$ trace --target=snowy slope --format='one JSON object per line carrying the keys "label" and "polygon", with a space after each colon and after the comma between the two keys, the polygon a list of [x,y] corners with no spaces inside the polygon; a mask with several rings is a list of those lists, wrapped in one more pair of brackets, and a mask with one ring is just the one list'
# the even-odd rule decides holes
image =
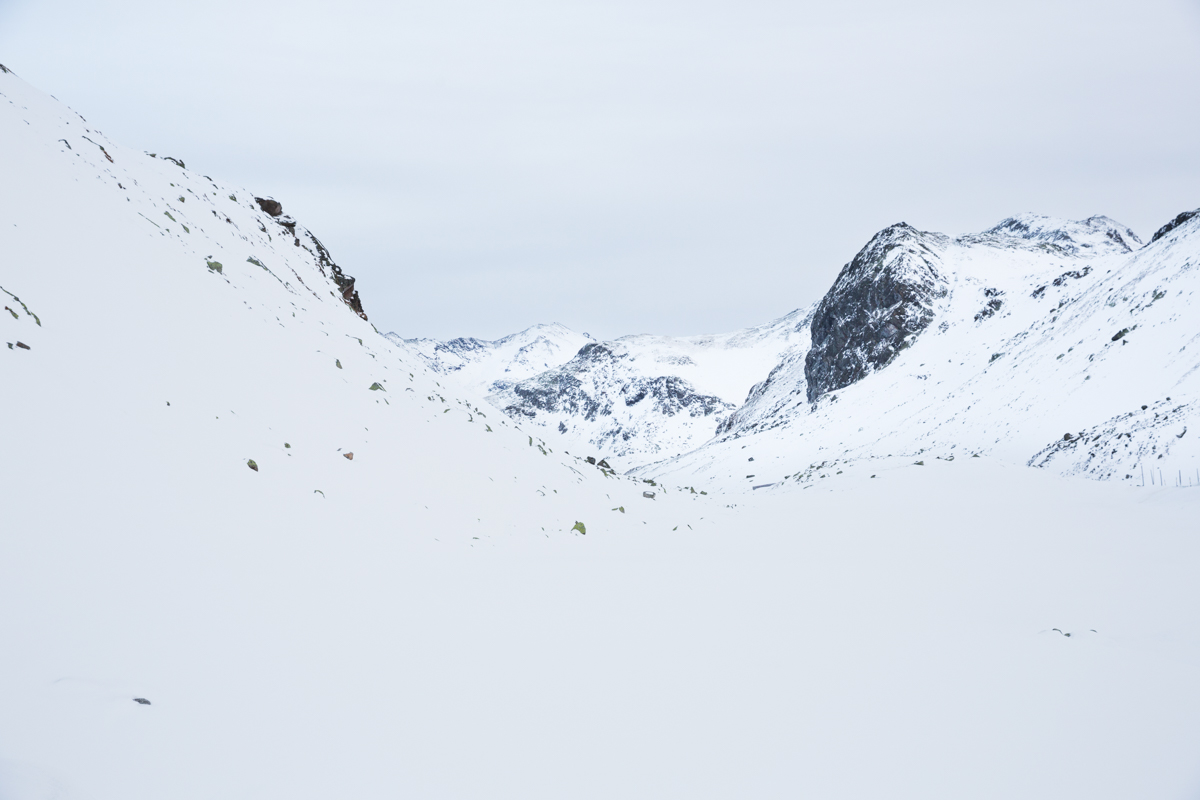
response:
{"label": "snowy slope", "polygon": [[[262,211],[250,193],[112,143],[61,105],[0,70],[0,135],[8,168],[0,188],[0,326],[1,419],[0,529],[0,799],[131,800],[228,797],[657,798],[1105,798],[1194,796],[1200,787],[1198,588],[1197,492],[1072,481],[995,459],[861,461],[825,479],[734,498],[714,474],[651,487],[569,458],[427,368],[423,357],[380,336],[357,313],[316,242]],[[1091,375],[1168,330],[1166,295],[1131,315],[1141,285],[1186,289],[1177,271],[1192,236],[1186,223],[1148,247],[1120,284],[1122,300],[1098,313],[1137,317],[1138,328],[1091,363]],[[836,394],[841,397],[908,370],[908,360],[939,335],[936,323],[884,368]],[[982,295],[957,282],[948,314],[977,307]],[[1101,263],[1081,283],[1104,295]],[[1052,282],[1027,313],[1055,305]],[[971,331],[1003,323],[1015,302]],[[729,447],[764,438],[744,431]]]}
{"label": "snowy slope", "polygon": [[762,326],[726,334],[685,337],[638,335],[586,345],[567,363],[493,392],[487,399],[512,418],[542,429],[548,437],[557,432],[564,447],[606,459],[620,470],[691,450],[710,439],[755,383],[762,380],[776,361],[804,334],[805,312],[797,311]]}
{"label": "snowy slope", "polygon": [[[1159,479],[1200,484],[1200,455],[1194,434],[1200,427],[1200,339],[1194,307],[1200,292],[1200,217],[1187,218],[1142,247],[1131,232],[1101,217],[1075,223],[1028,216],[1009,220],[984,233],[955,239],[905,229],[902,241],[936,258],[936,281],[930,282],[926,260],[916,272],[893,250],[876,273],[853,261],[817,309],[831,321],[812,330],[823,337],[820,347],[804,342],[789,354],[726,425],[721,437],[699,452],[643,471],[658,476],[721,474],[728,485],[750,486],[805,478],[813,465],[830,460],[928,454],[944,458],[985,453],[1067,474],[1137,483]],[[768,454],[771,466],[745,471],[741,449]],[[859,254],[873,257],[898,236],[888,228]],[[906,314],[920,322],[899,335],[887,329],[886,320]],[[905,291],[877,292],[882,276]],[[844,365],[839,373],[822,354],[828,350]],[[855,322],[873,316],[881,322],[875,327]]]}
{"label": "snowy slope", "polygon": [[560,324],[538,324],[515,334],[493,341],[470,338],[459,338],[444,342],[426,338],[404,339],[395,333],[386,334],[388,339],[417,353],[432,371],[449,376],[481,395],[506,388],[513,384],[565,363],[586,344],[594,341],[589,335],[577,333]]}

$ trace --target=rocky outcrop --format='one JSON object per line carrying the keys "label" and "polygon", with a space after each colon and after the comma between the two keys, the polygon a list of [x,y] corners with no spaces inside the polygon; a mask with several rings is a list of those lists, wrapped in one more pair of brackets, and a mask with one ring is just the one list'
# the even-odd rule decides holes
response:
{"label": "rocky outcrop", "polygon": [[1170,222],[1165,225],[1156,232],[1151,239],[1151,243],[1154,243],[1177,228],[1194,218],[1200,215],[1200,209],[1190,211],[1181,213]]}
{"label": "rocky outcrop", "polygon": [[311,232],[307,232],[307,236],[313,245],[313,253],[322,272],[326,274],[338,286],[343,301],[359,316],[364,320],[368,319],[363,309],[358,292],[355,288],[355,278],[347,275],[341,269],[332,259],[327,249]]}
{"label": "rocky outcrop", "polygon": [[900,351],[910,346],[935,318],[939,303],[948,293],[947,277],[941,272],[941,255],[950,240],[940,234],[921,232],[903,222],[879,232],[843,269],[816,309],[811,326],[812,343],[804,364],[808,402],[814,402],[826,393],[852,384],[890,363]]}
{"label": "rocky outcrop", "polygon": [[282,207],[280,203],[274,199],[255,197],[255,201],[264,212],[273,217],[278,217],[282,215]]}

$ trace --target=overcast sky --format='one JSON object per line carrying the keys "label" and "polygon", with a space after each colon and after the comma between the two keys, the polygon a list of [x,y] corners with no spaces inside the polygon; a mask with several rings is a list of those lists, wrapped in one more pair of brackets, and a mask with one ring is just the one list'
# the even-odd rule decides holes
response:
{"label": "overcast sky", "polygon": [[897,221],[952,234],[981,230],[1022,210],[1079,219],[1101,212],[1131,226],[1145,239],[1176,213],[1200,206],[1200,6],[1199,0],[946,2],[773,2],[766,0],[693,0],[340,2],[0,0],[0,63],[83,114],[109,136],[129,146],[184,158],[190,168],[273,197],[322,239],[359,286],[367,312],[380,329],[412,337],[495,336],[554,320],[601,338],[637,333],[696,334],[756,325],[818,299],[837,273],[876,230]]}

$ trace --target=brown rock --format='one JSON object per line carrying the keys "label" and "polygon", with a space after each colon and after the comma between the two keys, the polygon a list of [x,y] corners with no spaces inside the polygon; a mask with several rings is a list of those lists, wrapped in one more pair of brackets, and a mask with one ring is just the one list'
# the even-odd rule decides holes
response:
{"label": "brown rock", "polygon": [[272,199],[255,197],[256,202],[264,212],[274,217],[278,217],[283,213],[281,204],[277,201]]}

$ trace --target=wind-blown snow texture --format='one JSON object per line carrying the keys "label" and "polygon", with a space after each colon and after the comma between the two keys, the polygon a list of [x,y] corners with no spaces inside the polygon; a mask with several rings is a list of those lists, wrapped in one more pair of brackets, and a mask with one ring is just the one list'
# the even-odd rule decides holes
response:
{"label": "wind-blown snow texture", "polygon": [[[353,286],[303,228],[264,210],[252,193],[110,142],[89,123],[0,69],[0,136],[8,166],[0,190],[0,341],[0,437],[0,797],[4,800],[256,797],[645,798],[1062,798],[1193,797],[1200,788],[1200,663],[1198,490],[1062,479],[1060,471],[1101,477],[1139,459],[1170,469],[1194,442],[1195,326],[1190,311],[1200,219],[1184,220],[1143,248],[1116,226],[1127,253],[1093,220],[1075,227],[1039,219],[938,245],[936,315],[885,363],[879,338],[861,337],[865,376],[809,402],[805,372],[816,308],[731,336],[582,342],[557,329],[528,335],[497,356],[515,378],[500,396],[555,372],[577,376],[583,396],[623,409],[676,408],[621,423],[679,449],[720,425],[720,436],[686,456],[653,466],[654,484],[570,457],[546,427],[587,421],[551,395],[557,410],[510,418],[440,372],[453,354],[381,337],[357,312]],[[846,291],[847,313],[872,315],[890,294]],[[640,380],[647,395],[624,408],[614,398]],[[692,417],[699,396],[727,404]],[[906,248],[936,238],[911,231]]]}

